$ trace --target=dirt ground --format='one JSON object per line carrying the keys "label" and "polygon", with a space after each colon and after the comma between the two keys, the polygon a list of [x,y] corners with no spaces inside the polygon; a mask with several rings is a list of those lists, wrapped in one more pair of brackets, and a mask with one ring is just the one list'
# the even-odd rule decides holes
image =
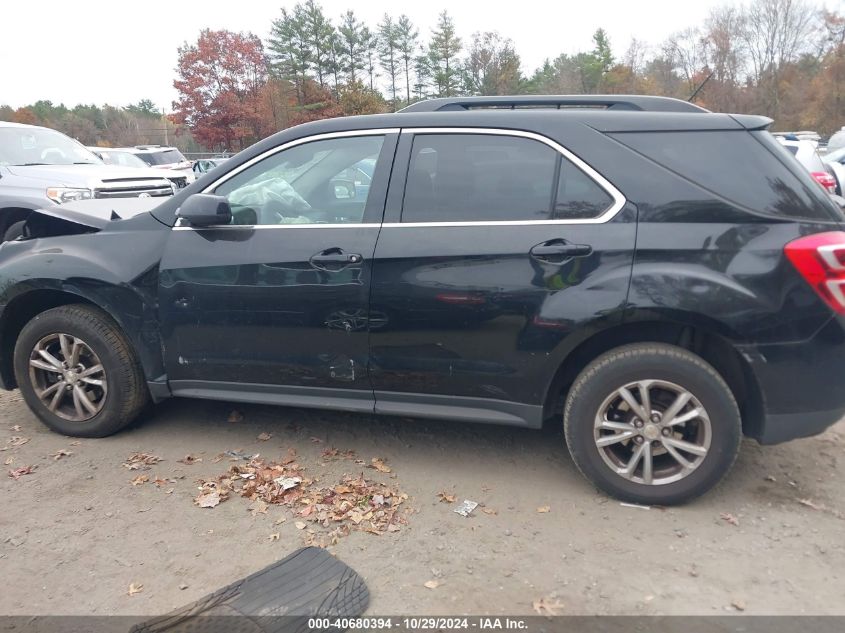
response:
{"label": "dirt ground", "polygon": [[[594,490],[578,473],[566,453],[561,433],[399,419],[177,399],[161,405],[134,427],[111,438],[78,441],[49,432],[28,411],[17,392],[0,395],[0,450],[3,472],[0,482],[0,567],[4,580],[0,598],[1,615],[162,614],[254,571],[300,547],[308,531],[297,529],[292,511],[277,506],[253,517],[248,500],[235,495],[211,510],[196,507],[197,480],[222,474],[230,464],[212,458],[229,449],[279,460],[292,447],[310,476],[328,482],[363,469],[350,460],[324,460],[320,454],[328,447],[355,451],[359,459],[383,458],[392,473],[366,469],[366,476],[403,489],[413,510],[401,530],[379,536],[355,530],[329,549],[364,576],[372,595],[369,615],[534,614],[534,602],[543,599],[564,614],[845,614],[845,458],[845,422],[821,436],[770,448],[746,442],[733,472],[719,488],[690,506],[669,509],[625,507]],[[441,491],[485,504],[466,519],[437,497]],[[164,460],[145,471],[130,471],[121,464],[134,452],[147,452]],[[13,480],[7,470],[34,465],[34,472]],[[190,466],[177,462],[188,453],[204,459]],[[129,480],[145,472],[151,481],[134,487]],[[177,479],[168,488],[153,485],[156,478]],[[239,422],[228,421],[233,409],[243,414]],[[127,595],[132,583],[143,586],[139,593]],[[257,439],[260,433],[273,434],[267,442]],[[73,453],[55,459],[60,448]]]}

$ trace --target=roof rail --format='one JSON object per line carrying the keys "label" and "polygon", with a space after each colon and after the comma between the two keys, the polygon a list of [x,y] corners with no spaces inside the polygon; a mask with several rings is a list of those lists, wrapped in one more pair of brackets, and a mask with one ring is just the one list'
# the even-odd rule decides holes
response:
{"label": "roof rail", "polygon": [[559,109],[578,108],[602,108],[612,110],[706,113],[708,110],[689,102],[667,97],[638,95],[563,95],[557,96],[535,95],[519,95],[517,96],[494,96],[438,98],[420,101],[403,108],[400,112],[462,111],[477,109],[555,108]]}

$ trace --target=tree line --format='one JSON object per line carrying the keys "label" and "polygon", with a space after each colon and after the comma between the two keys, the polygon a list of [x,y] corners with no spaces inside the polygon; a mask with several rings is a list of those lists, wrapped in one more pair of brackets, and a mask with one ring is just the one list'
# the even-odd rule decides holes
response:
{"label": "tree line", "polygon": [[[366,24],[350,9],[335,19],[326,14],[317,0],[306,0],[281,11],[264,40],[252,33],[204,30],[194,42],[178,47],[175,86],[178,93],[169,122],[208,149],[237,150],[279,129],[307,121],[326,117],[393,111],[420,99],[464,95],[629,93],[662,95],[691,100],[711,110],[763,114],[774,118],[776,129],[814,129],[826,136],[845,124],[845,17],[806,0],[756,0],[714,8],[702,24],[681,30],[659,44],[649,44],[634,38],[615,51],[604,29],[595,30],[589,50],[550,57],[528,75],[512,40],[499,32],[476,32],[465,42],[447,10],[440,13],[434,28],[424,35],[408,16],[385,13],[377,24]],[[118,110],[129,118],[143,115],[124,107]],[[0,118],[16,115],[0,108]]]}

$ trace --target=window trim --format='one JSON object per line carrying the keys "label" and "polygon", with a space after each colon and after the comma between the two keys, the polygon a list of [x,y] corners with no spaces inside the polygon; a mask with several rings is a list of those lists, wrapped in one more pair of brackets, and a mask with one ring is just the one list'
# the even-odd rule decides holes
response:
{"label": "window trim", "polygon": [[[555,141],[545,136],[532,132],[499,128],[432,127],[422,128],[402,128],[400,137],[430,134],[471,134],[518,137],[534,140],[545,144],[567,159],[583,172],[613,199],[611,206],[596,218],[568,219],[480,221],[389,222],[381,225],[387,228],[399,228],[467,226],[512,226],[602,224],[608,222],[618,214],[627,202],[623,194],[611,183],[598,172],[577,156]],[[407,186],[406,178],[402,189]],[[410,155],[407,167],[410,167]]]}

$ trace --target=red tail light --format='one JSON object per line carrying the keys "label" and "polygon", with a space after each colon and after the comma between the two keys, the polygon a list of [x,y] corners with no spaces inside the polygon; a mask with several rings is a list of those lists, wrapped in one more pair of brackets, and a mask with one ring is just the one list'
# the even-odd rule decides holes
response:
{"label": "red tail light", "polygon": [[836,180],[834,176],[826,172],[811,172],[812,177],[829,193],[834,194],[836,193]]}
{"label": "red tail light", "polygon": [[825,232],[797,239],[787,244],[784,248],[787,257],[803,277],[832,309],[841,314],[845,314],[845,232]]}

